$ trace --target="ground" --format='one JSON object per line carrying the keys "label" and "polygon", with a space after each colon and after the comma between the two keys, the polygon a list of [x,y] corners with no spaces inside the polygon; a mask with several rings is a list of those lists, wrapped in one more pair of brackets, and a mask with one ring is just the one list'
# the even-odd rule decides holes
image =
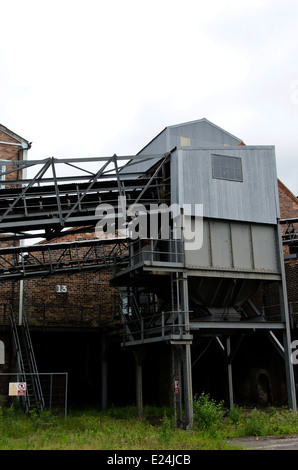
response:
{"label": "ground", "polygon": [[298,435],[288,437],[281,437],[279,438],[275,436],[258,437],[254,437],[238,438],[229,439],[228,442],[238,445],[247,450],[298,450]]}

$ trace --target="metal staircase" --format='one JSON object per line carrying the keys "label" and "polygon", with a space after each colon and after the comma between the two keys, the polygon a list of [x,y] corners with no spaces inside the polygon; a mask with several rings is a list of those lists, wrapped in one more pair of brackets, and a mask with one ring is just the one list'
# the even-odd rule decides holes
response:
{"label": "metal staircase", "polygon": [[43,394],[35,358],[27,321],[23,318],[22,324],[18,326],[15,321],[13,312],[11,312],[10,320],[12,332],[13,346],[15,351],[16,359],[18,380],[26,383],[26,395],[21,397],[21,402],[24,410],[26,414],[32,409],[39,411],[43,410],[45,406]]}

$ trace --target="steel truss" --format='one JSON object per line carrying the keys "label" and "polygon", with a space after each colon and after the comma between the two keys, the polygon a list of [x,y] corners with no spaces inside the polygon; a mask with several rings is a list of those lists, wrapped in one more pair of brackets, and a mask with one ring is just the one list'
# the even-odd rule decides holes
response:
{"label": "steel truss", "polygon": [[281,219],[280,222],[282,229],[283,227],[282,236],[282,241],[283,245],[286,245],[294,247],[298,247],[298,218],[292,218],[288,219]]}
{"label": "steel truss", "polygon": [[[0,183],[6,187],[0,190],[0,233],[5,234],[5,240],[16,238],[21,239],[32,237],[32,231],[38,231],[49,240],[54,237],[61,236],[61,231],[66,227],[95,225],[98,220],[96,209],[100,203],[112,204],[117,211],[118,196],[125,197],[129,205],[140,203],[146,207],[151,203],[160,201],[161,190],[163,183],[160,171],[170,154],[161,155],[146,156],[146,160],[152,160],[152,165],[159,158],[158,162],[151,173],[134,171],[135,165],[145,156],[117,156],[97,158],[73,159],[63,159],[49,158],[44,160],[30,161],[13,161],[13,167],[7,166],[5,172],[0,173],[0,177],[6,178]],[[30,171],[34,175],[29,179],[7,179],[16,174],[24,175]],[[122,173],[121,169],[125,166],[131,171]],[[15,235],[7,235],[8,232]]]}
{"label": "steel truss", "polygon": [[81,272],[105,269],[110,269],[116,266],[126,266],[128,263],[128,240],[119,238],[117,239],[107,239],[101,240],[91,240],[49,244],[41,244],[25,247],[18,247],[4,248],[0,249],[0,281],[14,280],[53,275],[67,275]]}

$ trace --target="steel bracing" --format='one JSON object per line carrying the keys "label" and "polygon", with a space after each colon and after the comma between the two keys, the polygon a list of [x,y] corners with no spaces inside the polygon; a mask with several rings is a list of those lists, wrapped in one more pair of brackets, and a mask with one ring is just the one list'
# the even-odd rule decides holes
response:
{"label": "steel bracing", "polygon": [[126,267],[128,263],[128,240],[123,238],[116,239],[92,240],[68,242],[64,243],[40,244],[24,247],[25,246],[5,248],[0,249],[0,282],[4,281],[56,275],[68,275],[81,272],[115,268],[115,266],[122,267]]}
{"label": "steel bracing", "polygon": [[298,218],[289,218],[287,219],[282,219],[280,220],[280,224],[283,230],[282,231],[282,242],[284,246],[288,246],[293,247],[297,249],[298,247]]}
{"label": "steel bracing", "polygon": [[[126,198],[128,205],[140,203],[145,206],[161,199],[161,192],[166,193],[160,170],[168,158],[169,154],[162,154],[158,163],[151,173],[134,171],[134,165],[142,157],[134,156],[117,156],[97,158],[73,159],[61,159],[51,158],[35,161],[13,161],[13,167],[7,165],[5,172],[0,173],[2,188],[0,192],[0,233],[5,234],[5,239],[17,238],[21,239],[32,237],[32,230],[49,239],[59,236],[64,228],[69,227],[96,225],[98,218],[95,211],[99,204],[110,204],[118,210],[118,197]],[[122,167],[129,161],[129,172],[121,173]],[[147,156],[146,160],[155,160],[157,155],[153,157]],[[23,175],[33,174],[29,179]],[[16,179],[17,174],[24,177]]]}

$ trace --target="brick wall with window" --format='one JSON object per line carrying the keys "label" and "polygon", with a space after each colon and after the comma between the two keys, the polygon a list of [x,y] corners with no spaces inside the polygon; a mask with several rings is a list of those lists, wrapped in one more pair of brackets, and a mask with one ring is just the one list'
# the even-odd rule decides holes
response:
{"label": "brick wall with window", "polygon": [[[27,153],[31,145],[28,140],[21,137],[1,124],[0,125],[0,186],[1,188],[10,187],[3,184],[4,179],[11,181],[22,177],[21,172],[17,171],[17,166],[9,165],[5,162],[1,162],[1,161],[6,160],[13,161],[27,159]],[[16,309],[18,308],[19,296],[19,282],[0,282],[0,326],[7,312],[7,305],[11,303],[14,304]],[[3,240],[5,235],[0,234],[0,247],[2,248],[10,246],[14,246],[17,242]],[[15,170],[5,176],[1,174],[4,171]]]}

